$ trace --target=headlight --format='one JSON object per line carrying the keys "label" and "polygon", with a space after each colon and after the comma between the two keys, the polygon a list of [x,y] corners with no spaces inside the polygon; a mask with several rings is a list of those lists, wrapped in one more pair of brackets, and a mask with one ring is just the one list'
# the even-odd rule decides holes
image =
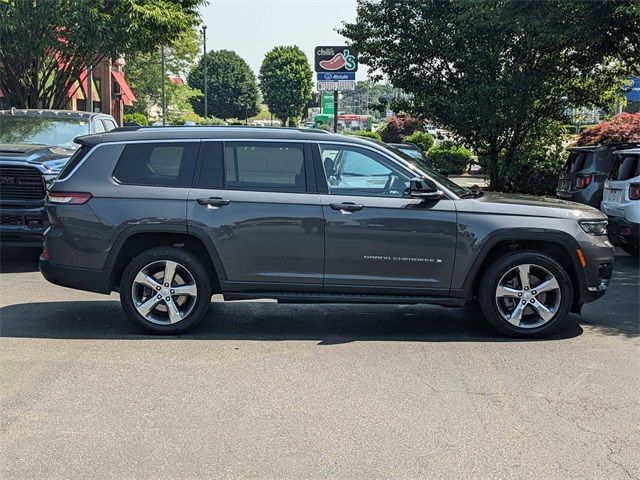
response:
{"label": "headlight", "polygon": [[607,228],[608,220],[582,220],[578,222],[583,230],[590,235],[607,235]]}

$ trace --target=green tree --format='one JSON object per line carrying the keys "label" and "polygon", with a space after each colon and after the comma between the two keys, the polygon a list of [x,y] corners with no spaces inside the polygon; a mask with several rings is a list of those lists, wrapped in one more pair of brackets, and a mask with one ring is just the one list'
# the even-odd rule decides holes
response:
{"label": "green tree", "polygon": [[625,35],[621,34],[616,42],[607,38],[608,31],[599,29],[604,19],[611,20],[615,7],[629,2],[584,2],[576,0],[506,0],[499,2],[492,0],[432,0],[399,2],[395,0],[360,0],[356,22],[345,25],[341,33],[349,39],[360,53],[360,60],[411,95],[412,112],[450,130],[486,160],[493,189],[502,187],[502,167],[513,161],[521,145],[539,137],[548,121],[563,120],[566,107],[593,104],[621,75],[611,60]]}
{"label": "green tree", "polygon": [[312,80],[313,75],[307,58],[303,51],[297,46],[278,46],[267,53],[259,70],[260,87],[269,110],[286,125],[290,125],[290,119],[300,117],[303,109],[311,97],[313,85]]}
{"label": "green tree", "polygon": [[[200,91],[185,85],[177,85],[169,80],[169,76],[176,76],[185,77],[194,66],[201,44],[201,38],[195,28],[186,30],[170,42],[165,48],[165,90],[168,113],[173,119],[193,113],[191,99],[203,96]],[[128,82],[138,101],[132,106],[127,108],[127,112],[138,113],[148,116],[152,106],[161,107],[162,77],[161,62],[159,48],[151,52],[137,52],[126,57],[126,70]]]}
{"label": "green tree", "polygon": [[[255,76],[248,64],[235,52],[227,50],[220,50],[207,52],[207,63],[208,113],[225,120],[231,118],[247,118],[256,115],[260,110],[260,97]],[[192,69],[188,77],[188,85],[204,92],[203,58],[201,58],[197,65]],[[192,99],[193,107],[198,114],[203,115],[204,110],[202,98]]]}
{"label": "green tree", "polygon": [[76,82],[87,65],[95,65],[106,57],[112,58],[137,52],[151,52],[161,44],[168,43],[199,22],[198,8],[205,0],[121,0],[117,1],[101,0],[2,0],[0,6],[0,83],[5,99],[9,104],[22,108],[63,108],[68,101],[69,92],[77,88]]}

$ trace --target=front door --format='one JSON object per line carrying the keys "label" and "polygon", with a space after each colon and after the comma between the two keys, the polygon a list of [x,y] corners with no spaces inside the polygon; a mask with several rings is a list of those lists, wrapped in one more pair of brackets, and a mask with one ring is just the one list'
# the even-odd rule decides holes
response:
{"label": "front door", "polygon": [[320,196],[325,220],[325,291],[329,293],[355,293],[421,295],[447,295],[450,287],[456,243],[456,212],[453,200],[425,201],[408,197],[407,191],[411,174],[385,156],[371,148],[340,144],[327,143],[319,145],[320,159],[328,190]]}
{"label": "front door", "polygon": [[322,288],[324,241],[322,211],[312,172],[309,144],[286,142],[230,141],[224,142],[202,142],[199,178],[189,194],[187,213],[189,228],[206,232],[214,246],[223,268],[224,291],[273,291],[320,292]]}

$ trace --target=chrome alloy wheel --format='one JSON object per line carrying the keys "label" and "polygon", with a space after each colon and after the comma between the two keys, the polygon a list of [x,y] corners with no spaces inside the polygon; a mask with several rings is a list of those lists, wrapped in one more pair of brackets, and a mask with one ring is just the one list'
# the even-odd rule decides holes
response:
{"label": "chrome alloy wheel", "polygon": [[147,265],[139,271],[134,280],[132,287],[132,298],[134,306],[140,315],[154,324],[163,325],[174,324],[182,320],[191,313],[196,303],[197,297],[197,288],[192,274],[182,265],[173,261],[165,260],[153,262]]}
{"label": "chrome alloy wheel", "polygon": [[496,288],[495,299],[498,310],[504,319],[513,325],[522,328],[535,328],[543,325],[551,320],[557,312],[561,302],[561,292],[559,283],[553,274],[548,270],[538,265],[530,264],[523,264],[510,269],[500,280]]}

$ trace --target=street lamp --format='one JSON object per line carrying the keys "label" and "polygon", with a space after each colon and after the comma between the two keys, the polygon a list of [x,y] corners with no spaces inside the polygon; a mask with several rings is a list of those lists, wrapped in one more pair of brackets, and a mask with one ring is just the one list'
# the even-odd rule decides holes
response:
{"label": "street lamp", "polygon": [[207,118],[208,116],[208,85],[207,58],[206,35],[207,26],[203,24],[202,28],[203,40],[203,71],[204,93],[204,117]]}

